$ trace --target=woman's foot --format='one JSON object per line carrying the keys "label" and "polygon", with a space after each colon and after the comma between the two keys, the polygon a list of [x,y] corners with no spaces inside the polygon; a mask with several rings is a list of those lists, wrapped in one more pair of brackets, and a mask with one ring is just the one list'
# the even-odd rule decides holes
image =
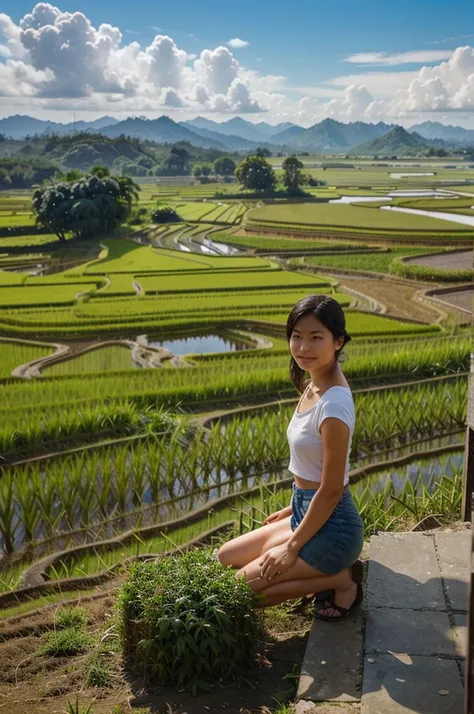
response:
{"label": "woman's foot", "polygon": [[328,620],[333,620],[345,618],[361,604],[363,597],[362,585],[359,583],[357,584],[352,581],[348,587],[343,589],[336,589],[333,601],[329,606],[319,609],[315,612],[315,617],[319,619]]}

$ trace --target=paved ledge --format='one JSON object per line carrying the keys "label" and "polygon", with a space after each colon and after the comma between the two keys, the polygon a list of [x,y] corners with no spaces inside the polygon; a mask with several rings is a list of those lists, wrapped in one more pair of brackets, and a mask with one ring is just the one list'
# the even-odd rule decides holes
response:
{"label": "paved ledge", "polygon": [[464,698],[463,684],[467,637],[468,586],[471,542],[470,524],[465,529],[411,533],[382,533],[372,538],[369,545],[364,607],[353,617],[341,623],[313,622],[302,667],[297,695],[296,714],[407,714],[412,711],[421,714],[462,714]]}

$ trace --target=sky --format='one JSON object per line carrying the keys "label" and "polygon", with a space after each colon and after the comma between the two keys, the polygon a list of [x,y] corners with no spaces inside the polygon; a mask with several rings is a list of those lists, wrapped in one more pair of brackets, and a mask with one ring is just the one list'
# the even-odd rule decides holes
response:
{"label": "sky", "polygon": [[409,126],[428,120],[474,128],[474,3],[456,0],[398,1],[394,3],[303,0],[295,4],[278,0],[242,0],[238,3],[218,3],[207,0],[180,0],[168,3],[114,0],[69,0],[57,4],[2,0],[0,16],[0,118],[19,113],[55,121],[90,120],[106,115],[122,119],[130,115],[154,118],[166,114],[178,122],[198,116],[222,122],[239,115],[249,121],[276,124],[289,121],[307,127],[329,116],[340,121],[388,122]]}

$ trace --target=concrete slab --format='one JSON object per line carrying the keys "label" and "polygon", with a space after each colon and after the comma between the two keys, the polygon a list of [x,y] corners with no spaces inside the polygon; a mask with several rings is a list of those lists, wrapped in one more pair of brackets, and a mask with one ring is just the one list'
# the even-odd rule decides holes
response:
{"label": "concrete slab", "polygon": [[454,618],[455,626],[453,632],[455,649],[457,656],[465,658],[467,655],[468,627],[467,620],[467,615],[463,614],[459,614],[455,613]]}
{"label": "concrete slab", "polygon": [[453,610],[468,611],[468,594],[469,572],[471,553],[471,530],[464,530],[455,532],[439,532],[434,535],[441,573],[449,603]]}
{"label": "concrete slab", "polygon": [[367,601],[369,608],[376,607],[408,608],[422,610],[446,610],[446,604],[440,578],[440,571],[435,549],[433,536],[420,533],[382,533],[370,539],[370,558],[368,572]]}
{"label": "concrete slab", "polygon": [[365,638],[365,654],[381,652],[386,653],[407,653],[411,655],[442,655],[455,657],[456,653],[448,614],[444,612],[430,611],[405,610],[386,608],[373,608],[368,610],[367,614]]}
{"label": "concrete slab", "polygon": [[419,656],[407,657],[398,657],[389,654],[371,655],[365,660],[361,709],[361,714],[442,714],[463,714],[463,705],[464,695],[457,663],[453,660]]}
{"label": "concrete slab", "polygon": [[314,619],[310,633],[301,670],[296,700],[352,702],[359,701],[361,696],[361,673],[363,638],[363,612],[360,610],[351,617],[339,623],[330,623]]}

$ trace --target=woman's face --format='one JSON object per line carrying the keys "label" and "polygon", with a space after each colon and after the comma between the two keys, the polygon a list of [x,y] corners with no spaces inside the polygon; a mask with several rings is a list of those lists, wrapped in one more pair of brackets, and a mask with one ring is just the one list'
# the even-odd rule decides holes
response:
{"label": "woman's face", "polygon": [[335,339],[331,331],[316,317],[312,315],[307,315],[298,320],[290,337],[289,345],[291,354],[301,368],[309,371],[314,370],[318,372],[328,367],[334,362],[335,356],[335,351],[342,346],[344,341],[342,337]]}

